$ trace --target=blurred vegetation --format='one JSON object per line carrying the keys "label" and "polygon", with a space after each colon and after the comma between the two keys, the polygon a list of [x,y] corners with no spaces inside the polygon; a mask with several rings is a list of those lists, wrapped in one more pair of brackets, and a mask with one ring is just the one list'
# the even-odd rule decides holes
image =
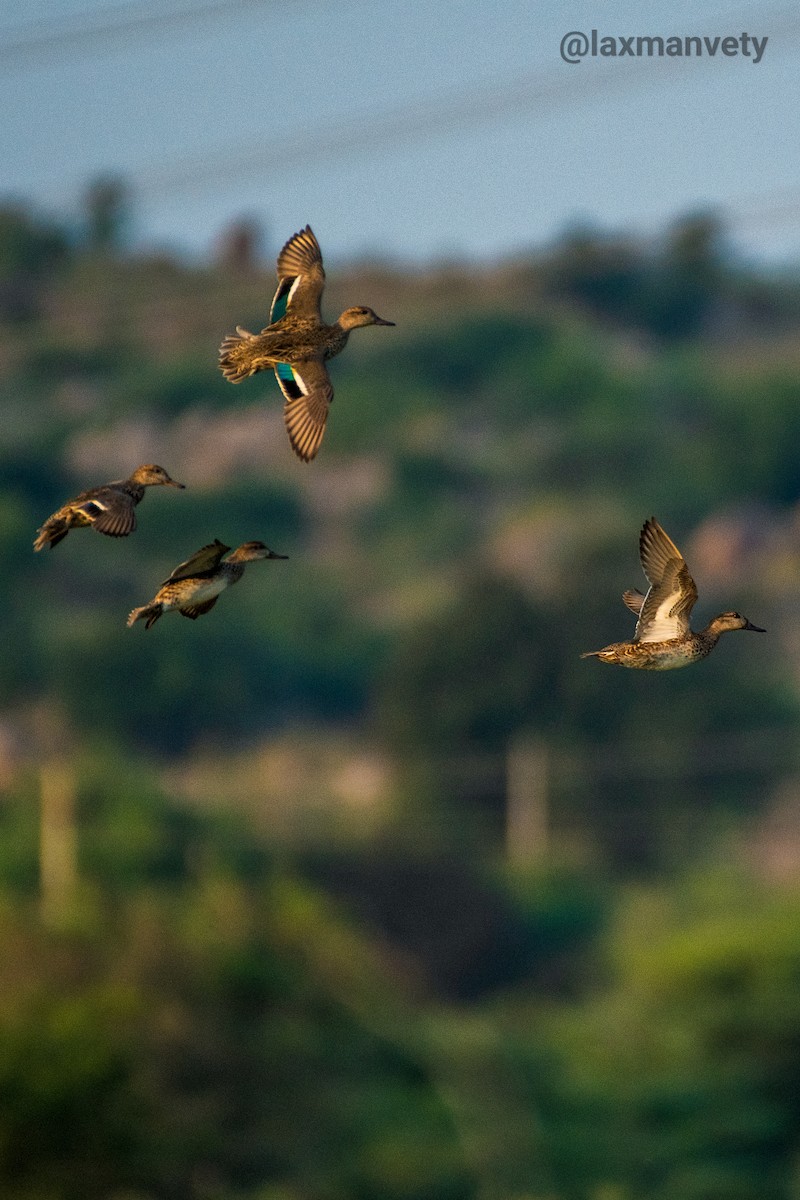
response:
{"label": "blurred vegetation", "polygon": [[[325,312],[370,302],[398,328],[363,332],[330,367],[337,393],[321,455],[307,468],[293,458],[281,422],[281,394],[266,374],[232,390],[215,367],[218,341],[237,324],[264,324],[275,275],[252,221],[228,231],[216,260],[196,266],[127,249],[131,199],[123,180],[104,179],[87,190],[85,218],[75,230],[18,205],[0,205],[0,390],[5,418],[0,448],[0,784],[0,1194],[13,1200],[797,1200],[800,1073],[800,796],[798,792],[800,444],[800,280],[740,263],[714,216],[690,215],[652,244],[578,229],[537,257],[470,271],[453,266],[415,274],[375,267],[331,273]],[[733,606],[770,631],[767,638],[730,637],[698,667],[661,676],[611,670],[578,655],[633,632],[620,592],[641,582],[636,535],[653,512],[686,552],[699,586],[698,622]],[[188,554],[217,536],[232,546],[259,537],[289,560],[255,565],[207,618],[126,629],[125,619]],[[34,530],[68,495],[157,461],[188,489],[148,493],[133,537],[118,542],[77,530],[54,553],[32,554]],[[508,845],[511,753],[531,743],[541,750],[547,842],[520,856]],[[43,898],[45,798],[57,784],[78,844],[75,870]],[[325,768],[332,744],[359,782],[365,761],[388,763],[382,805],[351,783],[351,811],[315,825],[320,807],[343,804]]]}

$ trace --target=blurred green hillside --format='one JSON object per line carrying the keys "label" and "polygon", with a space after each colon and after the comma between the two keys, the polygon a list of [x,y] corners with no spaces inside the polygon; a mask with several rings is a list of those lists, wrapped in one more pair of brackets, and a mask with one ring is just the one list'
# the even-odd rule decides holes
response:
{"label": "blurred green hillside", "polygon": [[[577,230],[548,252],[488,267],[443,263],[415,273],[390,264],[341,264],[327,251],[326,316],[365,302],[398,326],[357,332],[330,372],[337,392],[320,458],[306,467],[294,458],[283,429],[281,393],[266,374],[231,388],[215,367],[219,340],[236,325],[263,326],[274,286],[274,250],[259,254],[254,230],[230,229],[205,264],[125,251],[114,187],[96,188],[80,231],[10,203],[0,208],[0,387],[2,391],[0,813],[0,1194],[18,1200],[426,1200],[793,1200],[798,1194],[800,815],[800,604],[800,277],[770,275],[738,261],[713,217],[689,216],[653,244]],[[654,513],[685,552],[701,591],[696,622],[733,606],[769,631],[767,638],[731,637],[697,668],[663,675],[612,670],[578,655],[633,632],[621,591],[640,584],[638,529]],[[231,546],[258,537],[290,560],[255,565],[207,618],[126,629],[125,619],[185,557],[216,536]],[[121,542],[77,530],[52,553],[32,554],[35,529],[67,497],[154,460],[188,490],[151,490],[138,510],[139,530]]]}

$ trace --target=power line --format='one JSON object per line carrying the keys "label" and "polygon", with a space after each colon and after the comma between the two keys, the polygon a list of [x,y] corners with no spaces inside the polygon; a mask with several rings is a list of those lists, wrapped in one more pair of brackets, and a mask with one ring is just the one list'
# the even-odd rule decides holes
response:
{"label": "power line", "polygon": [[[417,103],[386,111],[365,122],[361,113],[357,119],[336,120],[313,132],[289,130],[279,137],[254,138],[235,146],[186,157],[132,171],[140,191],[157,195],[189,191],[199,186],[224,186],[242,176],[285,173],[285,167],[355,156],[379,148],[395,147],[446,132],[465,130],[517,113],[534,110],[536,115],[606,93],[624,92],[644,82],[653,83],[682,71],[688,80],[693,66],[680,59],[642,59],[592,66],[585,62],[576,71],[561,64],[548,71],[529,71],[509,80],[493,80],[464,89],[432,95]],[[113,8],[114,19],[92,19],[94,14],[84,12],[78,19],[55,26],[40,20],[22,28],[22,34],[0,45],[0,64],[20,66],[25,56],[47,50],[84,47],[91,41],[138,31],[150,31],[164,24],[183,24],[210,15],[251,7],[275,6],[281,0],[202,0],[155,10],[137,0],[127,0]],[[770,28],[770,37],[797,34],[800,24],[796,15],[782,11],[760,14],[759,23]]]}
{"label": "power line", "polygon": [[[645,59],[618,64],[530,71],[509,80],[489,82],[428,97],[417,103],[382,112],[367,123],[360,117],[336,120],[317,130],[288,130],[282,135],[209,152],[202,156],[187,156],[132,170],[131,179],[138,192],[155,197],[230,186],[233,181],[249,176],[284,177],[287,168],[355,157],[377,149],[390,150],[447,132],[452,133],[491,123],[511,114],[534,111],[534,119],[569,104],[655,82],[681,71],[690,79],[688,64],[677,59]],[[87,39],[114,36],[134,30],[151,30],[164,23],[183,22],[232,9],[276,4],[280,0],[198,0],[194,4],[154,10],[137,0],[129,0],[114,7],[115,21],[85,19],[56,27],[41,21],[28,24],[19,37],[0,47],[0,59],[43,49],[86,44]],[[797,218],[800,193],[795,190],[777,197],[758,198],[734,219],[746,225],[793,223]],[[769,25],[770,35],[795,35],[800,27],[797,17],[783,12],[759,15],[763,28]],[[59,195],[63,195],[63,181],[59,182]]]}
{"label": "power line", "polygon": [[[142,191],[157,195],[187,191],[199,186],[228,186],[232,180],[252,175],[283,176],[287,167],[362,155],[375,149],[394,148],[445,132],[456,132],[492,123],[504,117],[534,111],[537,116],[600,95],[618,93],[683,72],[686,80],[697,77],[689,74],[699,63],[667,58],[648,58],[594,66],[584,63],[575,71],[561,64],[549,70],[527,71],[511,79],[491,80],[463,89],[444,91],[415,103],[376,114],[366,123],[363,116],[335,120],[316,130],[288,130],[280,136],[250,136],[246,143],[206,152],[201,156],[187,156],[135,171],[135,180]],[[796,36],[800,27],[797,15],[782,11],[772,16],[769,35]],[[184,14],[229,9],[231,4],[213,0],[205,0],[193,10],[180,10]],[[239,5],[264,3],[264,0],[235,0]],[[138,2],[125,6],[137,11]]]}
{"label": "power line", "polygon": [[[675,62],[645,60],[625,67],[598,69],[579,78],[560,70],[528,72],[501,84],[494,81],[468,89],[432,96],[420,103],[383,112],[366,124],[362,118],[335,121],[313,132],[288,131],[280,137],[249,138],[247,144],[227,148],[140,170],[136,177],[141,188],[151,194],[178,192],[200,185],[228,185],[233,178],[265,173],[283,177],[287,167],[363,154],[376,148],[391,148],[440,134],[491,123],[505,116],[535,110],[537,116],[572,102],[607,93],[623,92],[668,70],[676,71]],[[794,33],[800,27],[796,21],[792,27]]]}
{"label": "power line", "polygon": [[[60,19],[49,16],[0,29],[0,33],[6,40],[0,46],[0,60],[39,55],[51,50],[82,49],[88,41],[103,38],[114,39],[128,33],[156,28],[160,25],[192,22],[210,15],[225,14],[242,7],[257,7],[288,8],[284,0],[191,0],[184,4],[163,3],[156,7],[141,0],[121,0],[121,2],[100,8],[85,9]],[[755,19],[771,38],[783,31],[774,24],[794,16],[791,9],[757,11],[748,8],[737,12],[726,11],[704,15],[704,26],[722,21],[732,24],[747,23]]]}
{"label": "power line", "polygon": [[198,19],[246,8],[276,7],[280,0],[194,0],[192,4],[162,5],[156,9],[137,0],[128,1],[103,10],[86,10],[60,23],[48,19],[29,22],[6,32],[0,47],[0,66],[7,70],[26,66],[33,60],[52,56],[54,52],[84,50],[103,42],[122,39],[132,35],[152,32],[166,26],[176,28],[193,23]]}

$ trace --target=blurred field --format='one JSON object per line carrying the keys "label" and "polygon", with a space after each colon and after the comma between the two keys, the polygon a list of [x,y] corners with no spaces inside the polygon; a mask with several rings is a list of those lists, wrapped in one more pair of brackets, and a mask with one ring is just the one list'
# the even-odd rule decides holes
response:
{"label": "blurred field", "polygon": [[[319,460],[304,468],[287,446],[277,385],[264,375],[232,388],[216,370],[216,346],[230,328],[265,323],[274,268],[228,236],[215,261],[197,265],[127,254],[110,224],[89,219],[83,239],[19,206],[0,209],[2,657],[0,661],[0,1194],[14,1200],[792,1200],[798,1193],[800,1062],[800,759],[797,736],[800,707],[800,382],[800,279],[770,276],[736,260],[713,217],[686,217],[654,244],[574,233],[545,256],[480,271],[449,263],[420,274],[374,264],[337,272],[324,297],[328,316],[358,299],[398,324],[362,334],[330,368],[337,394]],[[696,621],[733,606],[767,629],[768,638],[726,638],[711,659],[687,671],[648,675],[579,661],[579,653],[633,633],[621,590],[641,584],[637,530],[654,513],[683,549],[701,592]],[[255,565],[207,618],[126,629],[125,618],[183,558],[216,536],[231,545],[260,538],[290,560]],[[145,497],[134,536],[119,542],[78,530],[52,553],[33,555],[34,530],[69,495],[152,460],[188,487]]]}

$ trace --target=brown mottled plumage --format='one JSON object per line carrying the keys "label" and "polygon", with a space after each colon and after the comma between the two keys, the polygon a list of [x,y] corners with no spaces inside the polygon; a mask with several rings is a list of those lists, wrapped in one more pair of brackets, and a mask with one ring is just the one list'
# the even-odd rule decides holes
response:
{"label": "brown mottled plumage", "polygon": [[597,657],[602,661],[638,669],[661,670],[680,668],[705,657],[712,651],[722,633],[735,630],[764,631],[736,612],[725,612],[713,618],[703,631],[692,631],[689,622],[690,613],[698,597],[695,583],[679,550],[654,518],[650,518],[643,526],[640,536],[640,556],[643,569],[650,585],[646,596],[632,588],[623,594],[623,601],[638,617],[633,641],[610,644],[601,650],[585,653],[581,657]]}
{"label": "brown mottled plumage", "polygon": [[137,468],[128,479],[114,481],[85,491],[66,503],[42,525],[34,542],[34,550],[39,551],[46,546],[52,548],[65,538],[71,528],[91,526],[98,531],[112,537],[127,536],[136,529],[135,507],[143,499],[146,487],[162,485],[183,489],[185,485],[172,479],[163,468],[154,464],[146,464]]}
{"label": "brown mottled plumage", "polygon": [[361,306],[347,308],[332,326],[322,323],[320,304],[325,278],[320,247],[309,225],[286,241],[277,259],[278,286],[270,309],[270,324],[258,335],[237,326],[236,333],[227,336],[220,347],[219,367],[230,382],[237,383],[259,371],[272,368],[285,397],[284,418],[291,445],[299,458],[307,463],[315,456],[322,441],[333,392],[325,361],[343,351],[352,329],[372,325],[393,326],[393,322],[379,318],[371,308]]}
{"label": "brown mottled plumage", "polygon": [[231,548],[216,540],[194,553],[188,560],[176,567],[150,603],[132,610],[126,623],[129,627],[141,619],[145,620],[147,630],[164,614],[174,610],[191,619],[195,619],[213,608],[221,592],[238,581],[243,575],[246,563],[263,559],[284,559],[288,557],[269,550],[261,541],[252,541],[242,544],[223,562],[223,557]]}

